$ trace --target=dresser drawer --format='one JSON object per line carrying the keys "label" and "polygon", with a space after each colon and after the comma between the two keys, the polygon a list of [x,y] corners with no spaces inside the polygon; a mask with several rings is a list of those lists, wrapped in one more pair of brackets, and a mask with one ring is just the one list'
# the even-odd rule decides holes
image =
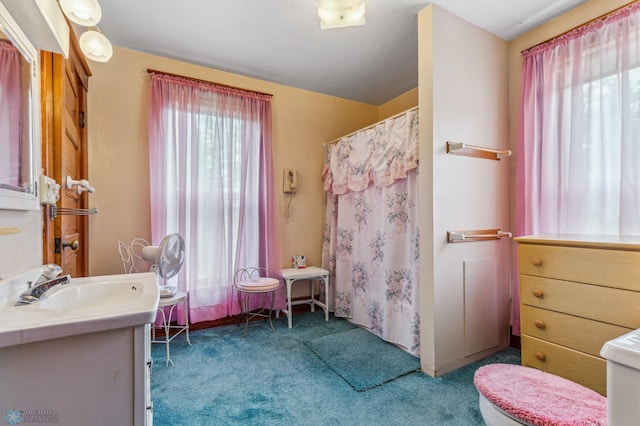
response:
{"label": "dresser drawer", "polygon": [[640,292],[616,289],[599,286],[531,276],[527,275],[520,275],[520,298],[521,304],[552,310],[612,324],[632,329],[640,328]]}
{"label": "dresser drawer", "polygon": [[606,395],[606,360],[596,357],[526,335],[522,335],[522,365],[536,368],[560,376],[594,390],[602,395]]}
{"label": "dresser drawer", "polygon": [[595,356],[599,356],[600,351],[605,342],[631,331],[631,329],[560,313],[528,306],[522,306],[521,315],[521,333],[587,353]]}
{"label": "dresser drawer", "polygon": [[538,276],[593,284],[630,290],[640,290],[640,252],[573,247],[565,247],[546,245],[520,243],[518,247],[519,253],[519,274]]}

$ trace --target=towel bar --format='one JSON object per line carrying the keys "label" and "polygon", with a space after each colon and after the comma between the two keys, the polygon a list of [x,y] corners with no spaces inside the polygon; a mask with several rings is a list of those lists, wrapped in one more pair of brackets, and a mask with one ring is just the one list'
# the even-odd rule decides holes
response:
{"label": "towel bar", "polygon": [[56,218],[59,215],[64,215],[87,216],[95,214],[99,212],[98,208],[96,207],[86,209],[84,208],[59,208],[55,206],[51,206],[50,217],[52,219]]}
{"label": "towel bar", "polygon": [[500,229],[490,229],[488,230],[460,231],[447,231],[447,242],[451,243],[493,240],[504,238],[512,238],[512,233],[499,230]]}
{"label": "towel bar", "polygon": [[502,158],[511,156],[511,150],[499,150],[471,145],[463,143],[453,142],[448,141],[446,146],[447,148],[447,153],[488,159],[499,160]]}

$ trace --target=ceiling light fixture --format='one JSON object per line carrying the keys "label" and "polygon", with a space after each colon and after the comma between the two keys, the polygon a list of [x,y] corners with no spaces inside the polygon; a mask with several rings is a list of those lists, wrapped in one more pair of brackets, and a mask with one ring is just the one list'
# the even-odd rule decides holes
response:
{"label": "ceiling light fixture", "polygon": [[107,38],[103,35],[97,27],[92,27],[82,34],[79,39],[80,48],[87,58],[99,62],[108,62],[114,52],[111,44]]}
{"label": "ceiling light fixture", "polygon": [[365,25],[365,16],[366,6],[363,0],[316,0],[316,5],[321,29],[328,29],[341,27]]}
{"label": "ceiling light fixture", "polygon": [[99,62],[108,62],[114,52],[111,44],[97,26],[102,16],[101,8],[97,0],[59,0],[60,7],[69,20],[76,24],[88,28],[79,38],[79,42],[81,50],[88,59]]}
{"label": "ceiling light fixture", "polygon": [[101,8],[97,0],[59,0],[60,7],[68,18],[73,22],[81,26],[90,27],[97,25],[101,18]]}

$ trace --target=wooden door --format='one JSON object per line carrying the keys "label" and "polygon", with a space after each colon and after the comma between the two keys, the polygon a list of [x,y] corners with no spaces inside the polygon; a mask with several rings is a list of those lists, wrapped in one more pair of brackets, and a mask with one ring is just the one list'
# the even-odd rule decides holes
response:
{"label": "wooden door", "polygon": [[66,186],[67,177],[76,180],[87,179],[86,114],[86,100],[90,70],[72,37],[70,57],[65,60],[60,54],[42,53],[43,137],[43,172],[61,184],[60,197],[55,210],[47,207],[44,212],[43,247],[43,258],[46,263],[55,263],[63,267],[63,273],[76,277],[86,276],[88,272],[88,216],[80,214],[66,213],[89,208],[89,192],[78,194],[76,185],[70,188]]}

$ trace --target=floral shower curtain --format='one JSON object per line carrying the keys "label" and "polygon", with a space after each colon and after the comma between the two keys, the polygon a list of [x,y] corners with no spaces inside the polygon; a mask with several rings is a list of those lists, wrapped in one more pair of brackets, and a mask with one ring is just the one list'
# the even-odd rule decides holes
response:
{"label": "floral shower curtain", "polygon": [[323,250],[323,267],[330,271],[330,306],[336,316],[347,318],[354,323],[364,327],[385,340],[398,345],[414,355],[419,355],[418,267],[419,257],[417,210],[418,204],[417,172],[418,168],[418,110],[412,109],[400,115],[383,121],[371,127],[343,138],[336,144],[328,147],[324,186],[327,193],[327,200]]}

